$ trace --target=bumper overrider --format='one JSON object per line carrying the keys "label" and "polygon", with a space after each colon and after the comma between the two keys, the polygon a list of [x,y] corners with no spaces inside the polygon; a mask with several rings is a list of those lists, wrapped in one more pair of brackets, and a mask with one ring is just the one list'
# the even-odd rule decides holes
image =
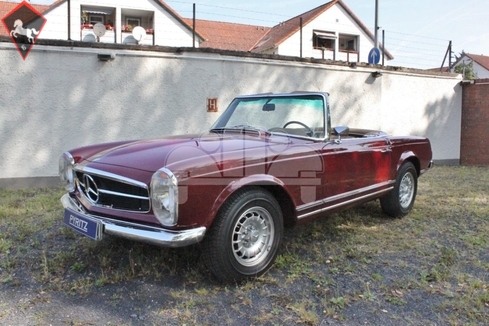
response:
{"label": "bumper overrider", "polygon": [[186,246],[200,242],[203,238],[206,231],[205,226],[187,230],[179,230],[177,231],[126,222],[93,215],[86,212],[69,194],[66,194],[60,199],[65,209],[65,223],[73,229],[95,240],[101,240],[104,234],[108,235],[165,247],[181,247]]}

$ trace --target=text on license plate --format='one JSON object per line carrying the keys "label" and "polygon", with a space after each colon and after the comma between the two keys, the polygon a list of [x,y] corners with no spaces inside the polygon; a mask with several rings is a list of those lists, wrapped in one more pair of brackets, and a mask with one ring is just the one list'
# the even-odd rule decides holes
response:
{"label": "text on license plate", "polygon": [[100,240],[102,237],[102,224],[99,222],[86,217],[80,214],[69,209],[65,209],[64,216],[64,223],[71,228],[76,231],[86,236],[95,240]]}

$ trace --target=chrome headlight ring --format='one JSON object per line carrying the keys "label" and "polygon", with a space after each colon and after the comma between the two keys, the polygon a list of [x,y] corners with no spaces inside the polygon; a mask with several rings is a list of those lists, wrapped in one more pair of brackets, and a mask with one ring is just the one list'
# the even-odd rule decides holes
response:
{"label": "chrome headlight ring", "polygon": [[75,174],[74,169],[75,161],[73,157],[69,152],[64,152],[61,156],[59,160],[59,175],[65,189],[69,192],[73,192],[75,189]]}

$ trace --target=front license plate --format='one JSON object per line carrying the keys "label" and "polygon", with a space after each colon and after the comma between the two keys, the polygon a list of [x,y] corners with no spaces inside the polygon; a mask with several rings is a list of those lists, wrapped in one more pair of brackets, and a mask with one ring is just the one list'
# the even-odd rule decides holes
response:
{"label": "front license plate", "polygon": [[65,209],[64,216],[64,223],[71,228],[76,231],[86,236],[95,240],[102,240],[102,231],[103,225],[99,222],[89,218],[79,213],[73,211],[69,209]]}

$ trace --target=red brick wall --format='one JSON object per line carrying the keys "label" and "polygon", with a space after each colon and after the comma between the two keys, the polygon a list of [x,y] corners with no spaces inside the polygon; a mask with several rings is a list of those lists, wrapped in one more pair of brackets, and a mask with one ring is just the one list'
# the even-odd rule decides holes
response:
{"label": "red brick wall", "polygon": [[489,79],[477,79],[474,84],[465,84],[463,87],[462,112],[461,141],[461,150],[460,157],[461,165],[468,165],[489,166]]}

